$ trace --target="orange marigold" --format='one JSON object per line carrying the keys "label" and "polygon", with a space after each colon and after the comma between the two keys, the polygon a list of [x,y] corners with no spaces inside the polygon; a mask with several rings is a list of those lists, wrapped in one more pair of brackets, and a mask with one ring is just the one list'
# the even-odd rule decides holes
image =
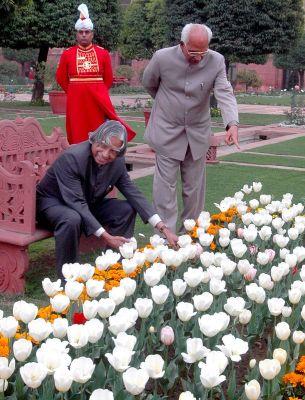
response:
{"label": "orange marigold", "polygon": [[0,357],[8,357],[10,352],[9,341],[10,340],[0,335]]}
{"label": "orange marigold", "polygon": [[290,373],[285,374],[282,379],[285,384],[290,384],[294,387],[296,387],[299,383],[300,385],[303,379],[303,376],[294,372],[290,372]]}
{"label": "orange marigold", "polygon": [[297,365],[296,366],[295,370],[299,372],[305,373],[305,356],[302,356],[299,361]]}

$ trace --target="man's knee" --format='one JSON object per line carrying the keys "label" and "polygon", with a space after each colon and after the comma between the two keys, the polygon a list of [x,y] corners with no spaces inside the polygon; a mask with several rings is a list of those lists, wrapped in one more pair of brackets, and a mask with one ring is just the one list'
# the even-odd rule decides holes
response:
{"label": "man's knee", "polygon": [[136,210],[132,207],[128,201],[123,200],[121,206],[120,205],[122,215],[133,217],[137,216],[136,215]]}
{"label": "man's knee", "polygon": [[69,210],[69,212],[65,213],[62,218],[58,223],[56,229],[57,230],[62,230],[62,229],[66,230],[75,231],[79,231],[82,223],[81,217],[77,212],[73,210]]}

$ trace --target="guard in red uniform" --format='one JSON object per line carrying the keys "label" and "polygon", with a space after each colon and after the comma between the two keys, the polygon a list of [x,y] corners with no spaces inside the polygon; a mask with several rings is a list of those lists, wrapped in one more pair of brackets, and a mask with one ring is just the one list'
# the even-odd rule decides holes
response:
{"label": "guard in red uniform", "polygon": [[93,24],[89,16],[88,10],[86,4],[82,4],[77,8],[80,12],[80,19],[75,23],[77,45],[67,49],[62,54],[56,74],[57,81],[62,88],[67,94],[66,127],[68,140],[70,144],[79,143],[88,139],[88,133],[94,131],[107,119],[116,120],[121,122],[126,127],[128,135],[128,141],[132,140],[136,133],[123,121],[118,117],[111,102],[108,91],[112,84],[113,78],[110,55],[104,48],[92,44],[93,36]]}

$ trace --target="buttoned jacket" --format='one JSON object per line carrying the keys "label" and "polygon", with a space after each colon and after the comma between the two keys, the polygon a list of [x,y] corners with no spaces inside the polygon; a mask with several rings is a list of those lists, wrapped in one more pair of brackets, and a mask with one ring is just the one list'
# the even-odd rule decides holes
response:
{"label": "buttoned jacket", "polygon": [[224,126],[233,121],[238,121],[238,113],[236,101],[232,87],[227,78],[224,57],[211,49],[198,64],[190,64],[185,57],[179,44],[178,46],[166,48],[156,51],[146,68],[143,75],[143,85],[154,99],[151,115],[145,133],[145,139],[154,150],[162,155],[183,161],[189,144],[194,161],[198,159],[204,155],[208,150],[211,131],[210,102],[210,95],[213,90],[222,114]]}

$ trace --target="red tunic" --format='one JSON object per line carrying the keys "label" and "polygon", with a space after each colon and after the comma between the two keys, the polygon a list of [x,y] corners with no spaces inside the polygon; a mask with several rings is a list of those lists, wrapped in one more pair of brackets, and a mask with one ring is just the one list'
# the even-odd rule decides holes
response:
{"label": "red tunic", "polygon": [[113,77],[110,57],[108,51],[101,47],[92,45],[85,49],[78,46],[69,48],[63,52],[59,64],[56,74],[56,79],[59,84],[67,94],[66,127],[68,140],[70,144],[79,143],[88,139],[88,133],[94,130],[107,119],[116,120],[121,122],[126,127],[128,135],[128,141],[132,140],[136,133],[124,122],[118,117],[111,102],[108,91],[112,84]]}

